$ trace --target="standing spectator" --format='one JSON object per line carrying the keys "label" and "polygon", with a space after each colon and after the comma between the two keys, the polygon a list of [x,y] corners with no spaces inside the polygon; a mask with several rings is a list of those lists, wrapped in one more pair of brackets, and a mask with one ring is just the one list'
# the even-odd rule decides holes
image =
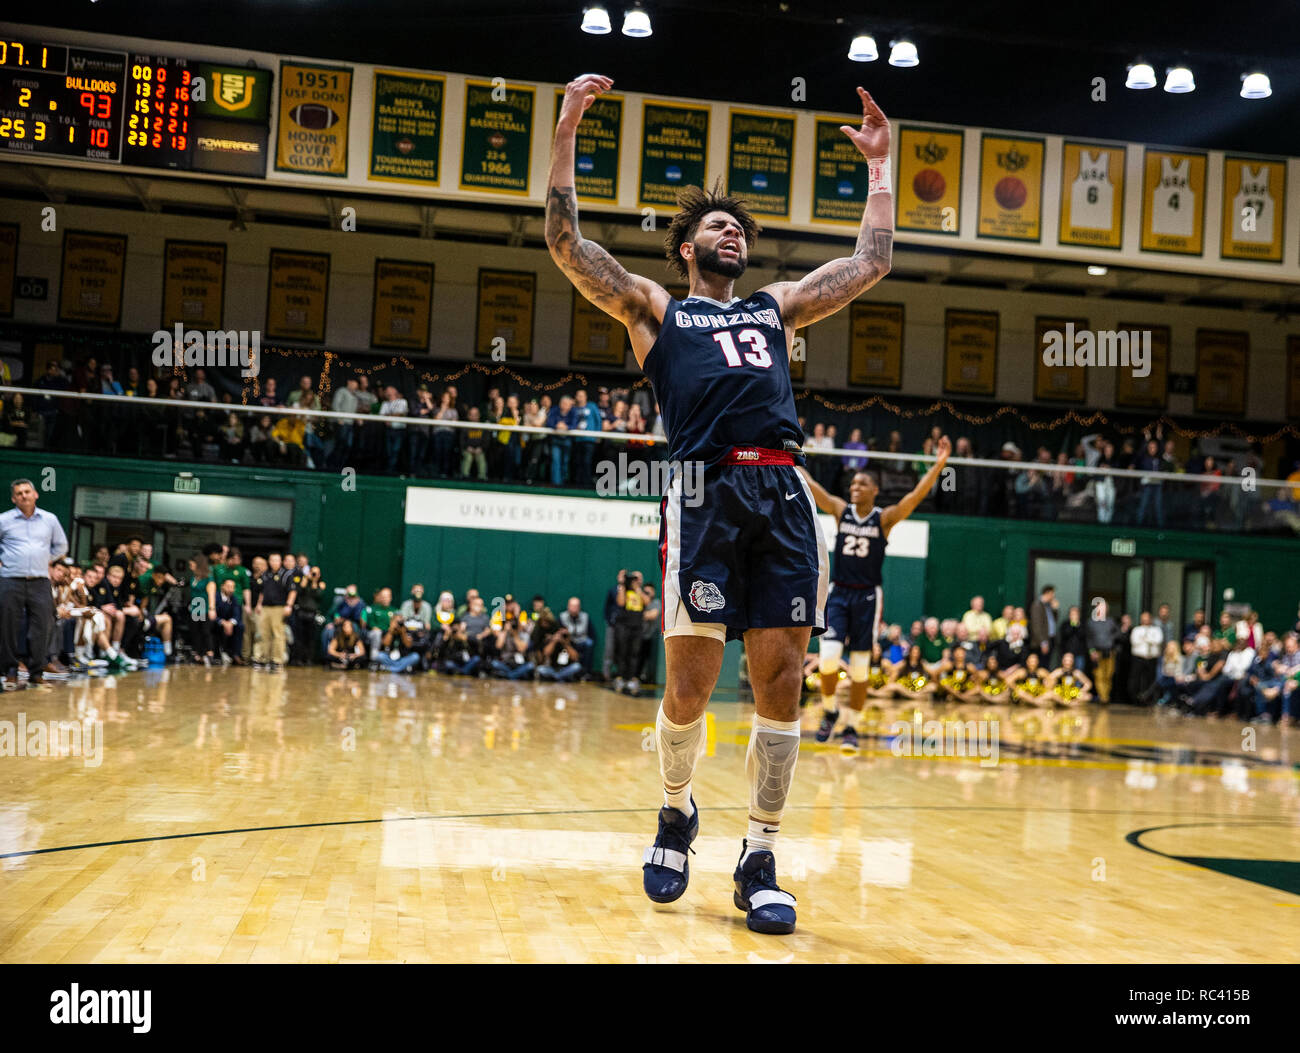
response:
{"label": "standing spectator", "polygon": [[[303,430],[303,442],[307,468],[325,467],[326,457],[324,445],[317,430],[323,427],[319,418],[307,416],[298,416],[293,419],[301,422]],[[297,392],[300,396],[297,407],[303,410],[320,410],[317,394],[313,391],[309,390],[305,392]]]}
{"label": "standing spectator", "polygon": [[231,412],[227,414],[226,421],[219,431],[221,460],[234,464],[241,463],[245,450],[245,440],[244,427],[241,414]]}
{"label": "standing spectator", "polygon": [[622,580],[622,587],[616,595],[615,636],[616,662],[618,673],[614,686],[615,691],[637,696],[640,689],[639,670],[645,597],[642,588],[642,576],[636,571],[627,574]]}
{"label": "standing spectator", "polygon": [[[329,460],[330,466],[336,471],[349,462],[354,446],[357,422],[351,419],[338,418],[334,423],[335,442]],[[346,379],[344,387],[335,390],[331,404],[331,411],[339,413],[356,413],[358,409],[358,379],[353,376]]]}
{"label": "standing spectator", "polygon": [[[1145,475],[1140,480],[1140,495],[1137,514],[1137,526],[1147,525],[1148,514],[1153,520],[1152,524],[1159,528],[1164,527],[1163,487],[1160,479],[1152,475]],[[1145,472],[1162,472],[1165,467],[1157,440],[1149,439],[1145,444],[1143,451],[1136,456],[1133,468]]]}
{"label": "standing spectator", "polygon": [[[571,453],[573,440],[563,435],[551,436],[551,484],[556,487],[567,486],[569,482]],[[565,394],[560,399],[558,406],[552,408],[547,420],[547,426],[563,434],[574,429],[575,423],[574,400]]]}
{"label": "standing spectator", "polygon": [[[520,475],[522,456],[522,445],[521,432],[503,430],[496,433],[503,450],[502,454],[503,478],[504,482],[514,482]],[[518,396],[513,394],[505,400],[505,407],[497,423],[509,425],[519,425],[523,423]]]}
{"label": "standing spectator", "polygon": [[315,657],[315,642],[318,637],[318,620],[321,602],[327,587],[321,577],[320,566],[310,566],[305,559],[296,566],[291,579],[295,597],[292,619],[292,643],[290,664],[304,666],[313,664]]}
{"label": "standing spectator", "polygon": [[1059,602],[1056,598],[1055,585],[1045,585],[1038,599],[1030,607],[1030,645],[1033,650],[1037,651],[1044,666],[1051,668],[1051,655],[1056,642],[1059,607]]}
{"label": "standing spectator", "polygon": [[573,441],[573,484],[580,488],[587,488],[592,482],[592,467],[595,445],[603,429],[603,420],[599,409],[588,401],[587,391],[580,389],[575,394],[571,430],[580,433]]}
{"label": "standing spectator", "polygon": [[657,651],[656,642],[661,630],[662,620],[662,604],[657,596],[655,586],[644,583],[642,590],[645,597],[642,626],[640,651],[639,676],[642,681],[652,683],[657,681]]}
{"label": "standing spectator", "polygon": [[[55,619],[50,567],[68,552],[68,543],[61,524],[53,514],[36,508],[38,493],[29,479],[21,478],[11,482],[11,499],[15,507],[0,515],[0,672],[4,690],[17,690],[20,685],[17,674],[20,656],[28,667],[30,685],[40,685],[51,656],[48,652]],[[24,622],[27,629],[27,641],[21,639]]]}
{"label": "standing spectator", "polygon": [[[457,429],[450,427],[434,427],[433,432],[434,460],[436,474],[440,478],[447,478],[453,474],[453,460],[457,443]],[[439,407],[435,415],[437,420],[456,421],[460,418],[455,401],[455,389],[449,386],[442,394]]]}
{"label": "standing spectator", "polygon": [[312,380],[310,376],[305,375],[300,378],[299,387],[285,398],[285,406],[297,407],[302,406],[304,399],[314,395]]}
{"label": "standing spectator", "polygon": [[[384,426],[367,420],[359,423],[355,433],[354,454],[359,466],[369,470],[381,463],[384,443]],[[358,388],[356,394],[358,414],[373,415],[379,402],[377,395],[371,390],[369,377],[365,374],[361,374],[358,379]]]}
{"label": "standing spectator", "polygon": [[1134,627],[1133,620],[1129,614],[1125,613],[1120,616],[1119,631],[1115,644],[1115,675],[1112,688],[1113,701],[1120,704],[1130,704],[1132,699],[1128,691],[1132,676],[1132,631]]}
{"label": "standing spectator", "polygon": [[[408,448],[409,456],[409,471],[412,476],[424,476],[428,469],[432,436],[432,428],[428,426],[416,426],[411,429]],[[415,404],[410,415],[423,420],[431,421],[436,418],[438,407],[434,404],[432,394],[427,384],[421,383],[417,389]]]}
{"label": "standing spectator", "polygon": [[1147,704],[1151,702],[1151,695],[1158,672],[1158,665],[1164,641],[1162,630],[1153,623],[1151,611],[1141,611],[1139,625],[1134,627],[1130,635],[1131,668],[1128,691],[1131,701]]}
{"label": "standing spectator", "polygon": [[1076,668],[1082,671],[1088,669],[1088,657],[1089,651],[1086,626],[1082,623],[1080,606],[1072,605],[1068,610],[1066,620],[1061,624],[1059,634],[1061,655],[1070,654],[1074,656]]}
{"label": "standing spectator", "polygon": [[[530,433],[527,438],[525,449],[524,482],[531,483],[543,481],[546,477],[548,465],[549,437],[540,433]],[[539,428],[546,427],[548,414],[546,407],[536,400],[529,400],[524,409],[524,424],[530,427]]]}
{"label": "standing spectator", "polygon": [[254,668],[269,668],[272,672],[281,669],[287,660],[285,629],[285,620],[291,616],[296,598],[291,579],[291,573],[283,566],[281,554],[272,552],[268,558],[268,568],[259,578],[261,590],[255,610],[258,632],[254,653]]}
{"label": "standing spectator", "polygon": [[1171,641],[1179,641],[1181,637],[1173,620],[1171,606],[1167,603],[1160,603],[1157,609],[1157,613],[1154,623],[1161,631],[1163,640],[1166,644]]}
{"label": "standing spectator", "polygon": [[[407,425],[403,423],[390,423],[386,429],[386,440],[387,468],[388,474],[398,474],[401,470]],[[403,417],[408,415],[408,402],[400,393],[395,385],[389,384],[384,389],[384,400],[379,411],[380,416]]]}
{"label": "standing spectator", "polygon": [[[66,412],[66,400],[56,398],[50,393],[39,399],[35,408],[44,423],[43,431],[45,448],[53,450],[60,448],[61,437],[59,423]],[[70,383],[57,360],[52,360],[47,363],[45,374],[34,385],[48,392],[69,391]]]}
{"label": "standing spectator", "polygon": [[1119,634],[1118,625],[1109,617],[1107,601],[1099,597],[1094,600],[1086,631],[1086,636],[1096,692],[1099,701],[1107,704],[1111,701],[1116,659],[1114,654]]}
{"label": "standing spectator", "polygon": [[605,683],[610,681],[616,653],[616,640],[615,627],[619,610],[618,597],[624,588],[627,569],[621,569],[618,574],[617,583],[608,590],[604,604],[603,619],[606,626],[604,637],[602,668],[602,676]]}
{"label": "standing spectator", "polygon": [[984,598],[979,595],[971,597],[971,608],[963,615],[961,624],[965,627],[970,637],[977,637],[982,629],[991,635],[993,627],[993,620],[985,609]]}

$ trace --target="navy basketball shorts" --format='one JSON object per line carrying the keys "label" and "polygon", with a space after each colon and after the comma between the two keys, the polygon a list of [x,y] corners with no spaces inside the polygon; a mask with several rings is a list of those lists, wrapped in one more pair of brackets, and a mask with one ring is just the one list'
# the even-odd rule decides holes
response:
{"label": "navy basketball shorts", "polygon": [[696,495],[684,494],[682,471],[675,467],[661,505],[660,555],[664,636],[695,635],[724,640],[740,639],[748,629],[808,626],[814,636],[824,633],[829,561],[812,494],[788,453],[737,448],[726,461],[705,469],[697,479],[701,484]]}
{"label": "navy basketball shorts", "polygon": [[869,652],[879,633],[882,604],[882,590],[879,586],[869,587],[855,587],[833,584],[828,595],[826,614],[827,628],[822,640],[842,643],[849,652]]}

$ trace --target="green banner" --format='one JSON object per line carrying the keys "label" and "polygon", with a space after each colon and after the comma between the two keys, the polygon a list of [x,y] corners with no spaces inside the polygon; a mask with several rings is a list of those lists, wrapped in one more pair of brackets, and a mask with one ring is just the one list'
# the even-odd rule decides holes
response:
{"label": "green banner", "polygon": [[646,102],[644,106],[639,193],[640,205],[676,205],[677,190],[688,185],[704,186],[705,178],[705,161],[707,150],[709,115],[708,107]]}
{"label": "green banner", "polygon": [[728,173],[728,192],[745,198],[752,212],[759,215],[788,219],[790,210],[790,186],[795,126],[795,118],[753,111],[731,110]]}
{"label": "green banner", "polygon": [[817,120],[815,134],[814,194],[812,220],[861,224],[868,191],[868,166],[865,158],[840,128],[847,121]]}
{"label": "green banner", "polygon": [[232,120],[268,122],[273,78],[272,70],[200,63],[194,66],[195,76],[204,78],[205,100],[191,102],[191,115],[195,117],[211,117]]}
{"label": "green banner", "polygon": [[[597,96],[582,118],[575,137],[575,180],[577,196],[581,199],[613,202],[617,199],[623,100],[617,97]],[[556,91],[556,113],[557,119],[563,102],[564,91]]]}
{"label": "green banner", "polygon": [[468,81],[466,88],[463,153],[460,189],[487,191],[527,195],[528,189],[535,94],[533,87],[508,87],[499,82]]}
{"label": "green banner", "polygon": [[443,77],[390,73],[377,70],[374,75],[371,150],[369,178],[376,180],[415,183],[435,183],[439,180],[445,81]]}

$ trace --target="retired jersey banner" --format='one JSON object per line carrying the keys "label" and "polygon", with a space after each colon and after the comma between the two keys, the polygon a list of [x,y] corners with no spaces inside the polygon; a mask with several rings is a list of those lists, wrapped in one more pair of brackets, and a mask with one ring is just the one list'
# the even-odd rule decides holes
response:
{"label": "retired jersey banner", "polygon": [[1300,336],[1291,335],[1287,339],[1287,379],[1286,414],[1289,419],[1300,419]]}
{"label": "retired jersey banner", "polygon": [[265,333],[266,337],[320,343],[325,339],[330,259],[328,254],[273,249],[270,254],[267,311]]}
{"label": "retired jersey banner", "polygon": [[434,285],[434,263],[378,259],[375,268],[371,344],[378,348],[427,351],[429,344],[431,308]]}
{"label": "retired jersey banner", "polygon": [[120,325],[127,242],[125,235],[111,235],[69,230],[64,235],[61,285],[58,316],[58,322],[80,322],[111,326]]}
{"label": "retired jersey banner", "polygon": [[944,391],[948,393],[970,394],[991,396],[995,394],[999,332],[999,316],[997,312],[961,310],[948,308],[945,313],[945,340]]}
{"label": "retired jersey banner", "polygon": [[[1120,322],[1116,336],[1127,335],[1131,363],[1136,361],[1141,368],[1116,368],[1115,405],[1122,408],[1165,409],[1167,404],[1169,351],[1171,340],[1170,327]],[[1136,341],[1141,348],[1135,360],[1133,345]]]}
{"label": "retired jersey banner", "polygon": [[1250,259],[1280,263],[1282,259],[1282,240],[1285,223],[1286,164],[1282,161],[1256,160],[1229,156],[1224,162],[1221,256],[1226,259]]}
{"label": "retired jersey banner", "polygon": [[638,200],[640,207],[659,205],[676,206],[678,190],[687,185],[703,186],[705,182],[710,107],[646,101],[644,105]]}
{"label": "retired jersey banner", "polygon": [[[1095,335],[1087,329],[1087,321],[1079,318],[1038,317],[1035,321],[1035,386],[1034,397],[1039,400],[1082,403],[1086,400],[1088,364],[1077,364],[1076,356],[1080,348],[1079,335],[1086,334],[1086,339],[1095,341]],[[1095,342],[1090,356],[1095,363]]]}
{"label": "retired jersey banner", "polygon": [[626,341],[626,329],[623,324],[592,304],[574,288],[572,293],[570,362],[574,364],[598,364],[622,368],[625,362]]}
{"label": "retired jersey banner", "polygon": [[477,311],[475,357],[499,357],[502,353],[510,360],[531,360],[536,286],[536,273],[480,268],[478,276],[478,306]]}
{"label": "retired jersey banner", "polygon": [[530,86],[507,86],[490,82],[467,80],[463,127],[463,148],[460,181],[460,189],[526,195],[528,191],[536,89]]}
{"label": "retired jersey banner", "polygon": [[760,216],[788,219],[790,214],[790,193],[795,127],[795,118],[779,114],[732,108],[729,130],[727,193],[745,198],[752,213]]}
{"label": "retired jersey banner", "polygon": [[1140,248],[1145,251],[1199,255],[1203,252],[1206,181],[1206,154],[1174,153],[1149,149],[1145,152],[1142,221]]}
{"label": "retired jersey banner", "polygon": [[1035,138],[1006,137],[984,134],[981,143],[980,192],[977,237],[1038,242],[1041,232],[1041,208],[1044,156],[1044,140]]}
{"label": "retired jersey banner", "polygon": [[858,228],[862,223],[868,191],[868,167],[866,159],[840,127],[853,122],[842,119],[816,119],[815,124],[814,145],[815,149],[812,216],[813,221],[848,223]]}
{"label": "retired jersey banner", "polygon": [[[598,95],[583,115],[575,135],[575,190],[579,200],[614,202],[617,198],[622,128],[622,119],[624,104],[622,97],[613,95]],[[557,121],[564,96],[564,90],[556,91],[556,112]]]}
{"label": "retired jersey banner", "polygon": [[898,172],[894,194],[896,205],[896,227],[900,229],[958,236],[959,228],[963,147],[963,132],[900,126],[899,137]]}
{"label": "retired jersey banner", "polygon": [[1125,148],[1066,141],[1063,146],[1060,198],[1059,244],[1078,245],[1119,250],[1122,245],[1124,182],[1126,155]]}
{"label": "retired jersey banner", "polygon": [[352,72],[351,68],[282,63],[280,73],[280,103],[278,116],[276,170],[343,178],[347,177],[347,164]]}
{"label": "retired jersey banner", "polygon": [[225,244],[172,240],[167,240],[164,247],[164,268],[161,328],[167,330],[182,322],[185,328],[201,330],[222,330],[227,248]]}
{"label": "retired jersey banner", "polygon": [[438,76],[398,73],[376,70],[373,79],[371,145],[368,178],[372,180],[421,184],[439,183],[445,87],[445,78]]}
{"label": "retired jersey banner", "polygon": [[16,263],[19,234],[19,225],[7,224],[0,224],[0,317],[12,317],[14,309],[14,298],[17,269]]}
{"label": "retired jersey banner", "polygon": [[851,303],[848,383],[852,385],[899,389],[901,384],[904,320],[904,306],[900,304],[855,303]]}
{"label": "retired jersey banner", "polygon": [[1198,329],[1196,335],[1196,349],[1197,355],[1195,409],[1196,413],[1208,413],[1240,416],[1245,414],[1248,364],[1249,336],[1247,332]]}

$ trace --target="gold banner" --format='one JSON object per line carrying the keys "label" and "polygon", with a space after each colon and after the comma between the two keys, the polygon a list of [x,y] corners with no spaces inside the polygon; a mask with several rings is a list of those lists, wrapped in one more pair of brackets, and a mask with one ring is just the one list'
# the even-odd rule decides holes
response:
{"label": "gold banner", "polygon": [[352,69],[344,67],[282,63],[280,73],[280,94],[277,128],[276,170],[343,178],[347,176],[347,165]]}
{"label": "gold banner", "polygon": [[789,370],[792,383],[801,384],[805,382],[805,373],[809,342],[809,327],[805,326],[796,330],[790,351],[789,364]]}
{"label": "gold banner", "polygon": [[1204,232],[1206,158],[1205,154],[1177,153],[1147,149],[1144,160],[1144,185],[1140,247],[1143,251],[1199,255],[1203,252]]}
{"label": "gold banner", "polygon": [[949,131],[900,126],[899,170],[895,189],[897,229],[959,235],[962,161],[964,136],[961,131]]}
{"label": "gold banner", "polygon": [[1167,406],[1169,352],[1171,340],[1170,327],[1121,322],[1118,331],[1129,335],[1130,363],[1133,359],[1132,349],[1136,341],[1140,343],[1147,370],[1147,376],[1136,376],[1133,367],[1116,369],[1115,405],[1120,408],[1163,409]]}
{"label": "gold banner", "polygon": [[1007,137],[984,134],[981,143],[981,177],[977,237],[1038,242],[1041,232],[1041,211],[1044,153],[1044,140],[1034,138]]}
{"label": "gold banner", "polygon": [[18,224],[0,224],[0,317],[7,318],[12,317],[14,309],[14,297],[16,278],[16,266],[19,229]]}
{"label": "gold banner", "polygon": [[1285,162],[1226,157],[1224,164],[1221,257],[1227,259],[1249,259],[1280,263],[1283,257],[1282,241],[1285,222],[1286,167]]}
{"label": "gold banner", "polygon": [[272,250],[270,254],[265,336],[271,338],[322,343],[325,338],[329,275],[331,259],[328,254],[300,252],[287,250]]}
{"label": "gold banner", "polygon": [[226,244],[167,240],[164,249],[164,273],[161,329],[170,330],[179,322],[186,328],[209,331],[222,329],[226,256]]}
{"label": "gold banner", "polygon": [[379,259],[375,265],[371,344],[375,348],[404,349],[426,352],[429,346],[431,308],[434,286],[434,267],[433,263]]}
{"label": "gold banner", "polygon": [[1198,329],[1196,335],[1197,362],[1195,412],[1244,416],[1246,409],[1249,335],[1245,332]]}
{"label": "gold banner", "polygon": [[625,355],[627,346],[626,329],[623,324],[592,304],[574,288],[572,292],[570,362],[574,364],[596,364],[622,368],[625,363]]}
{"label": "gold banner", "polygon": [[945,313],[945,344],[944,393],[984,395],[991,396],[995,394],[999,335],[999,316],[997,312],[961,310],[948,308]]}
{"label": "gold banner", "polygon": [[480,268],[478,278],[478,299],[475,356],[495,359],[531,360],[536,286],[536,273]]}
{"label": "gold banner", "polygon": [[856,386],[867,386],[896,389],[901,388],[901,382],[904,322],[904,306],[900,304],[855,303],[851,303],[848,384]]}
{"label": "gold banner", "polygon": [[127,242],[126,236],[67,230],[64,239],[58,322],[81,322],[111,326],[120,325]]}
{"label": "gold banner", "polygon": [[[1078,365],[1075,360],[1076,350],[1080,346],[1078,336],[1087,330],[1087,320],[1076,318],[1037,317],[1035,321],[1035,398],[1039,400],[1079,403],[1086,401],[1088,365]],[[1090,331],[1084,339],[1095,339]]]}
{"label": "gold banner", "polygon": [[1126,148],[1066,141],[1063,146],[1060,198],[1059,244],[1080,245],[1120,250],[1122,244],[1124,181]]}

